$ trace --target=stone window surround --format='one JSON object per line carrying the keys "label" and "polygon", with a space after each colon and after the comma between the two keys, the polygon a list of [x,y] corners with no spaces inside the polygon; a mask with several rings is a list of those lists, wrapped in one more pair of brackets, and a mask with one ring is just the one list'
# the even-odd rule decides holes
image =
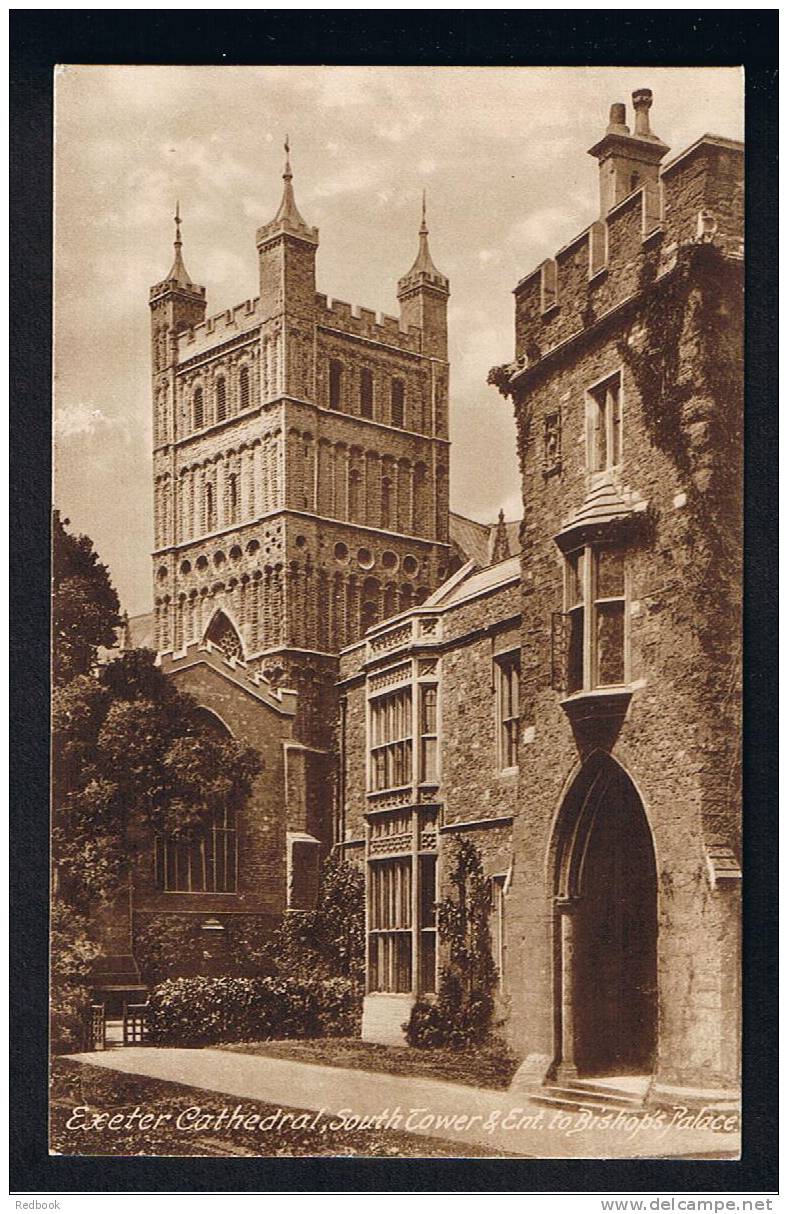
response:
{"label": "stone window surround", "polygon": [[[618,366],[586,387],[584,396],[585,404],[585,465],[592,487],[612,471],[620,469],[623,463],[625,402],[623,367]],[[597,468],[595,433],[595,414],[602,412],[605,428],[605,463]],[[615,383],[617,387],[617,395],[611,410],[607,398],[607,392]],[[614,418],[617,412],[618,432],[616,436]],[[606,403],[601,407],[600,397],[604,394]],[[613,452],[617,458],[610,459]]]}
{"label": "stone window surround", "polygon": [[[437,899],[440,860],[437,837],[441,813],[436,805],[412,804],[392,810],[368,814],[366,820],[367,960],[366,971],[367,993],[420,994],[437,990],[437,936],[433,902],[428,910],[423,903],[423,883],[428,872]],[[407,871],[407,906],[399,902],[395,926],[390,924],[391,914],[381,926],[380,907],[373,902],[381,893],[386,870],[401,873],[399,891],[402,896],[404,875]],[[391,975],[399,962],[410,982],[397,985],[387,981],[388,990],[381,992],[380,963],[387,965]],[[376,941],[393,934],[399,938],[395,944]],[[378,956],[373,960],[372,947]]]}
{"label": "stone window surround", "polygon": [[[520,672],[520,647],[518,642],[493,654],[494,695],[496,738],[496,766],[499,774],[506,775],[517,772],[519,768],[519,760],[512,764],[506,761],[512,748],[517,756],[519,737],[519,694]],[[506,671],[510,668],[516,671],[516,686],[517,694],[515,703],[511,705],[513,711],[511,716],[505,716],[505,698],[507,690]],[[506,734],[514,734],[514,747]]]}

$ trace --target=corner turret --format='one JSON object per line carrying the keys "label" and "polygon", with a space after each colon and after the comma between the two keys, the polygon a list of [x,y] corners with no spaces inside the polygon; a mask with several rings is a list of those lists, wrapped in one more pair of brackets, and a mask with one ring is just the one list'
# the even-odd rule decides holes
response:
{"label": "corner turret", "polygon": [[399,280],[397,295],[400,305],[401,324],[405,328],[415,326],[421,330],[421,349],[423,353],[442,359],[447,359],[447,306],[449,295],[449,279],[436,268],[430,252],[426,219],[426,195],[422,196],[422,220],[419,232],[419,247],[417,256],[410,270]]}

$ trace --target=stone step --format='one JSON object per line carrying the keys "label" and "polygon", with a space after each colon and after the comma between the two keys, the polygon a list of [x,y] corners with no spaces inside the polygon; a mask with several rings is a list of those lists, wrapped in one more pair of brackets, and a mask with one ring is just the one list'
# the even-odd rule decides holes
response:
{"label": "stone step", "polygon": [[615,1081],[576,1079],[562,1083],[551,1083],[531,1094],[531,1098],[536,1102],[570,1111],[577,1111],[581,1109],[591,1109],[596,1112],[605,1113],[615,1110],[638,1110],[643,1108],[649,1084],[648,1078],[638,1079],[616,1086]]}
{"label": "stone step", "polygon": [[581,1093],[572,1093],[546,1088],[529,1094],[529,1100],[538,1105],[570,1112],[578,1112],[582,1110],[589,1110],[597,1114],[603,1115],[615,1111],[630,1110],[634,1111],[641,1106],[617,1105],[597,1097],[585,1096]]}

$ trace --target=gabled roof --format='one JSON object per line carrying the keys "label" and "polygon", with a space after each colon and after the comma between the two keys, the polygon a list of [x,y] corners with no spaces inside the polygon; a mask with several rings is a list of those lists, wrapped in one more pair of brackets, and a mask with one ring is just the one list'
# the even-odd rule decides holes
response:
{"label": "gabled roof", "polygon": [[494,564],[478,569],[471,560],[441,586],[422,604],[423,608],[437,607],[443,610],[477,595],[493,591],[509,583],[517,583],[520,578],[520,556],[516,555]]}
{"label": "gabled roof", "polygon": [[[450,512],[449,521],[449,539],[462,561],[472,560],[480,569],[492,564],[492,559],[497,523],[485,524],[454,512]],[[504,523],[508,540],[510,555],[517,555],[521,550],[519,535],[520,520]]]}

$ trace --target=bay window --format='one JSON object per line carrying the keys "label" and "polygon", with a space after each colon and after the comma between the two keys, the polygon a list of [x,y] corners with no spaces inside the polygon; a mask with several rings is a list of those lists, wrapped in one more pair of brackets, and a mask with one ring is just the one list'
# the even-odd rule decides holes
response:
{"label": "bay window", "polygon": [[568,630],[566,653],[567,666],[566,679],[568,693],[624,684],[626,677],[625,642],[625,574],[623,552],[615,547],[586,545],[567,554],[565,569],[565,611]]}
{"label": "bay window", "polygon": [[412,691],[409,683],[406,687],[371,701],[370,787],[373,792],[412,784]]}

